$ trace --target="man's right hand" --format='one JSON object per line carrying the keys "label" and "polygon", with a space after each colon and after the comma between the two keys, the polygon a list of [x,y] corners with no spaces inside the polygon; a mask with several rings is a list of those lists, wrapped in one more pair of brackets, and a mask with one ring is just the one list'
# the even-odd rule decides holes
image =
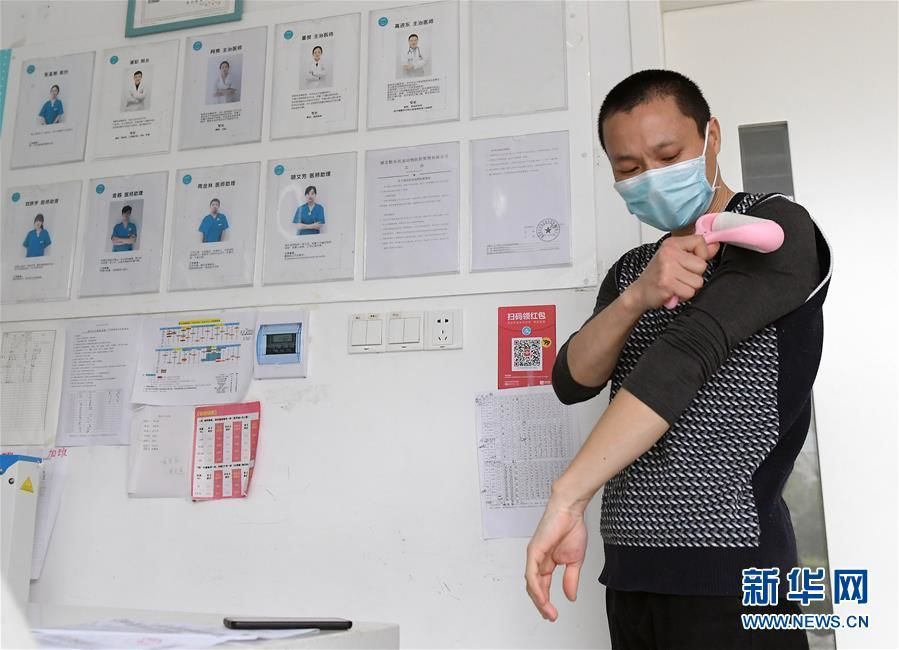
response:
{"label": "man's right hand", "polygon": [[643,311],[659,308],[675,296],[681,301],[691,300],[704,284],[703,275],[707,267],[707,261],[713,258],[719,250],[719,243],[707,244],[701,235],[671,236],[665,240],[640,276],[626,291],[631,293]]}

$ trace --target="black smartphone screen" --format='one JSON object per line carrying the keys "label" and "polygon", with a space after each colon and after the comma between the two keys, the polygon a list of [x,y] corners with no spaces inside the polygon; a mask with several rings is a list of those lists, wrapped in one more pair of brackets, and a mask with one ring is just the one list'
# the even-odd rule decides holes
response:
{"label": "black smartphone screen", "polygon": [[309,629],[332,630],[349,630],[352,626],[352,622],[346,619],[336,618],[301,618],[279,617],[225,617],[223,622],[225,626],[231,629]]}

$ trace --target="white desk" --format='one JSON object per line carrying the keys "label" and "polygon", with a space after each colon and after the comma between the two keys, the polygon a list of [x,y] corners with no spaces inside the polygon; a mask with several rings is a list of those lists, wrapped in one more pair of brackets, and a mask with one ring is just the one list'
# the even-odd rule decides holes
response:
{"label": "white desk", "polygon": [[[121,618],[144,622],[193,624],[198,625],[222,625],[222,615],[211,614],[86,607],[30,603],[27,612],[27,621],[32,628],[53,627]],[[238,647],[268,649],[299,649],[312,648],[345,649],[367,648],[380,650],[399,649],[399,625],[390,623],[355,622],[349,631],[324,631],[294,638],[248,642],[230,642],[214,647],[231,648]]]}

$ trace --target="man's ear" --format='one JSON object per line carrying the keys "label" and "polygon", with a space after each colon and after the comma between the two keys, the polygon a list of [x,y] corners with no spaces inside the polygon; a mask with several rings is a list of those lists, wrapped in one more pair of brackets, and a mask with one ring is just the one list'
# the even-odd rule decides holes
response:
{"label": "man's ear", "polygon": [[720,124],[716,117],[710,117],[709,133],[710,145],[712,146],[716,156],[720,153],[722,143],[721,136],[721,129]]}

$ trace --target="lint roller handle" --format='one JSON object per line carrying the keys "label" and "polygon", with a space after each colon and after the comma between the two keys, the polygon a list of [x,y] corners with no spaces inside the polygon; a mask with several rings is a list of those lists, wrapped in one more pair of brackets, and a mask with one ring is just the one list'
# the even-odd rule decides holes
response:
{"label": "lint roller handle", "polygon": [[[737,246],[762,253],[768,253],[778,250],[783,243],[784,234],[780,225],[774,221],[731,212],[709,213],[702,216],[696,222],[695,233],[703,236],[707,244],[722,243]],[[675,294],[663,305],[669,309],[674,309],[680,302]]]}

